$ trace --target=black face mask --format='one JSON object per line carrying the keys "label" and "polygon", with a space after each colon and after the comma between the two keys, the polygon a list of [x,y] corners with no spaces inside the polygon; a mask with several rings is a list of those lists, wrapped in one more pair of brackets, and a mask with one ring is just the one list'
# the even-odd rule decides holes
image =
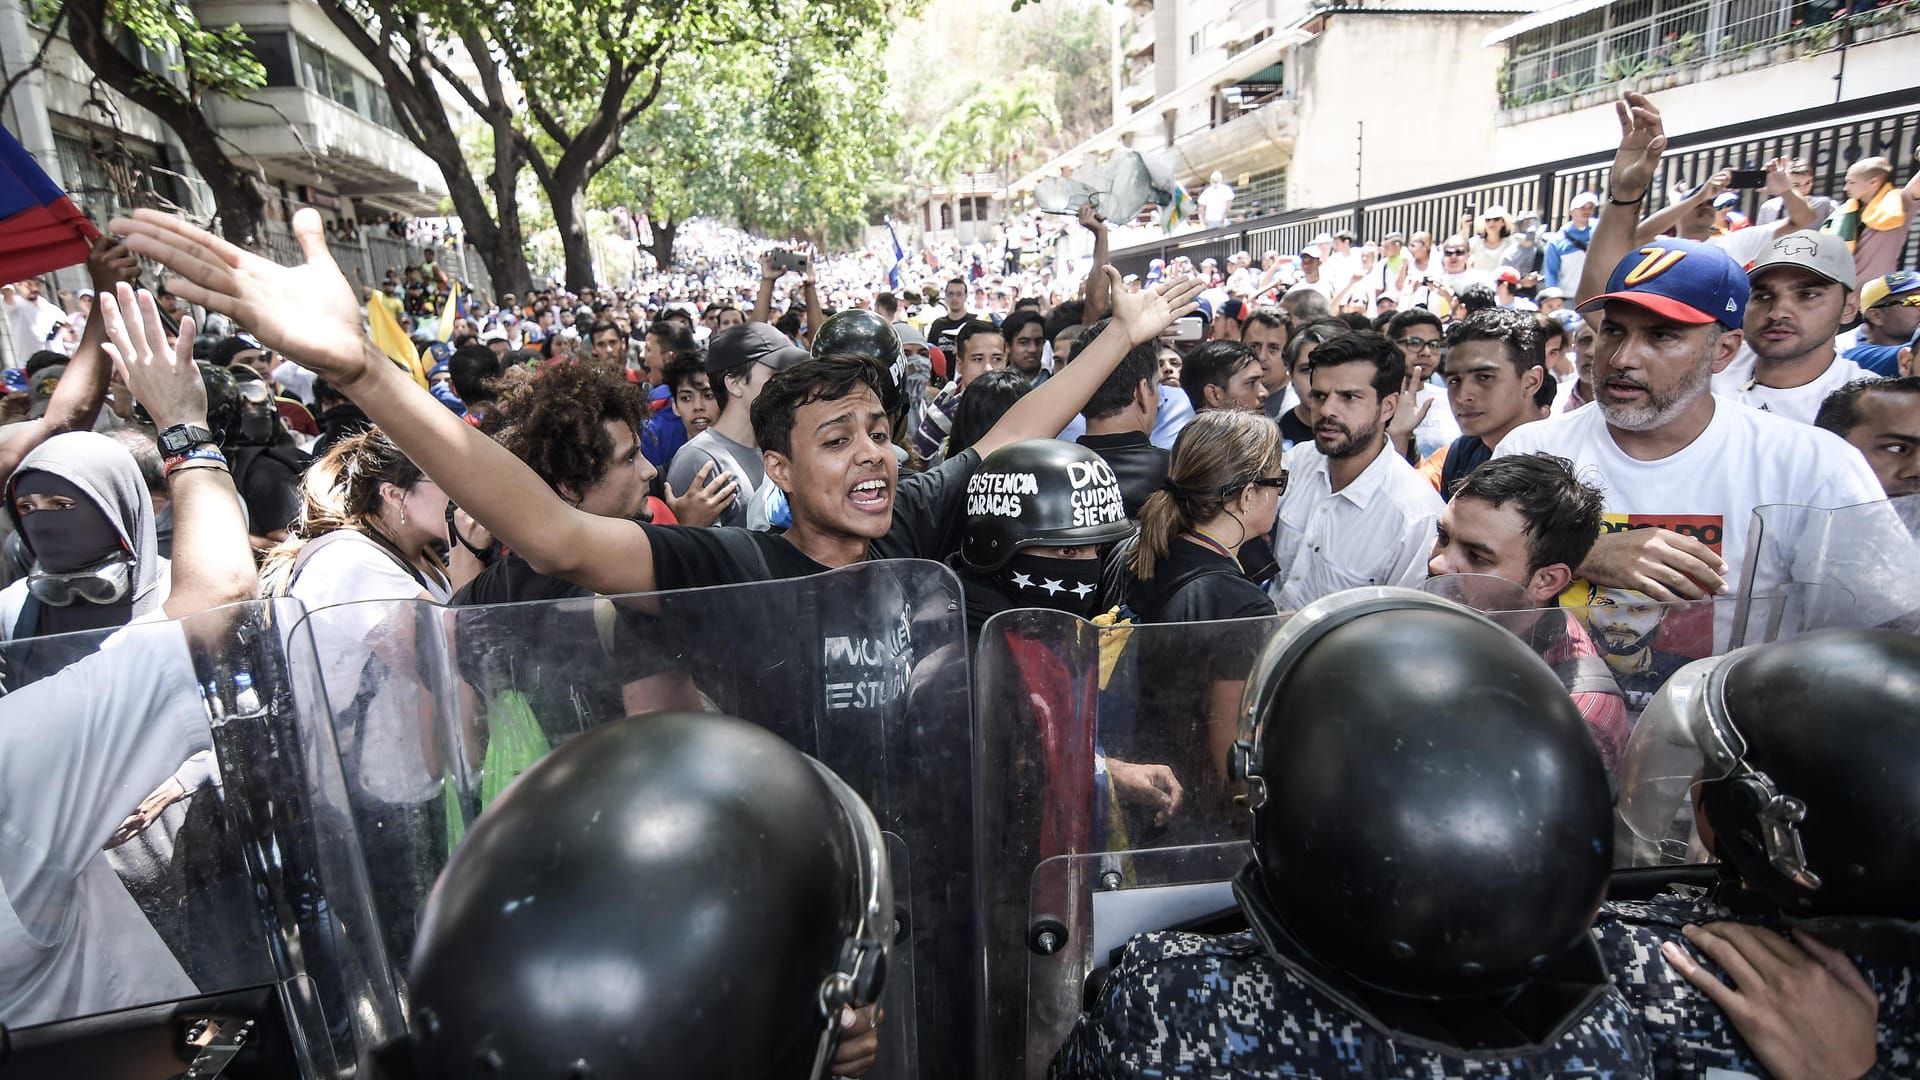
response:
{"label": "black face mask", "polygon": [[1097,559],[1074,560],[1048,557],[1022,551],[1012,556],[996,577],[1008,599],[1017,607],[1038,607],[1058,610],[1089,619],[1099,611],[1102,562]]}
{"label": "black face mask", "polygon": [[88,495],[72,483],[48,473],[33,472],[23,476],[14,487],[15,496],[31,494],[66,497],[74,502],[73,508],[65,510],[43,510],[19,515],[20,527],[38,565],[47,571],[65,573],[93,566],[126,551],[118,528]]}

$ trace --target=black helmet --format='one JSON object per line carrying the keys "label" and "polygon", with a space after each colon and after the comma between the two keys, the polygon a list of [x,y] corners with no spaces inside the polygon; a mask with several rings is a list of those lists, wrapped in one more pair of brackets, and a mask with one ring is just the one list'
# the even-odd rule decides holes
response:
{"label": "black helmet", "polygon": [[990,454],[970,476],[967,486],[967,517],[960,555],[966,568],[986,572],[998,570],[1020,549],[1037,546],[1057,547],[1113,544],[1131,535],[1135,528],[1125,515],[1122,491],[1110,466],[1095,452],[1078,444],[1055,439],[1036,439],[1015,443]]}
{"label": "black helmet", "polygon": [[878,389],[884,409],[891,418],[900,419],[908,402],[901,388],[906,376],[905,357],[896,331],[885,319],[872,311],[850,309],[832,315],[823,324],[811,343],[811,355],[817,358],[831,354],[855,354],[873,359],[888,375],[888,385]]}
{"label": "black helmet", "polygon": [[[1626,797],[1622,811],[1637,835],[1658,840],[1662,816],[1673,821],[1698,781],[1699,810],[1708,821],[1713,851],[1741,880],[1795,916],[1920,918],[1920,637],[1886,630],[1829,630],[1694,663],[1673,677],[1637,725],[1622,767]],[[1664,791],[1668,807],[1662,811],[1654,800]]]}
{"label": "black helmet", "polygon": [[1586,1006],[1562,999],[1570,986],[1595,994],[1606,985],[1588,931],[1607,889],[1613,827],[1608,777],[1587,726],[1554,672],[1520,640],[1481,614],[1434,596],[1404,589],[1365,587],[1330,595],[1298,612],[1268,644],[1249,681],[1237,747],[1254,811],[1254,861],[1238,884],[1252,922],[1281,960],[1395,1033],[1486,1031],[1486,1026],[1434,1018],[1454,1009],[1511,1003],[1539,991],[1569,1007],[1520,1012],[1570,1023]]}
{"label": "black helmet", "polygon": [[812,342],[811,352],[816,357],[834,353],[854,353],[871,357],[899,378],[903,354],[898,335],[891,324],[875,312],[858,309],[850,309],[834,314],[825,321]]}
{"label": "black helmet", "polygon": [[425,908],[409,973],[411,1071],[421,1078],[621,1076],[809,1077],[832,1056],[841,1006],[864,1007],[878,998],[895,924],[891,887],[879,828],[865,805],[837,776],[762,727],[712,714],[664,713],[616,721],[579,735],[527,770],[483,815],[440,876]]}

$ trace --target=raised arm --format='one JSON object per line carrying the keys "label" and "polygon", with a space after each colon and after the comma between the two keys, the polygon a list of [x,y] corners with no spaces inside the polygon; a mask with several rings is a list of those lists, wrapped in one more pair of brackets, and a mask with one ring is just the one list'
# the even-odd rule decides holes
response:
{"label": "raised arm", "polygon": [[119,239],[103,236],[94,242],[86,263],[96,294],[96,314],[88,320],[81,338],[50,400],[45,416],[28,424],[0,447],[0,479],[10,476],[27,454],[49,438],[66,431],[90,429],[95,422],[112,375],[112,362],[101,346],[105,340],[104,323],[97,310],[103,298],[109,297],[118,282],[135,280],[138,273],[138,261]]}
{"label": "raised arm", "polygon": [[772,270],[770,253],[764,252],[759,256],[760,280],[754,306],[749,315],[749,321],[767,323],[772,322],[771,313],[772,298],[775,285],[781,274]]}
{"label": "raised arm", "polygon": [[1056,437],[1072,420],[1133,347],[1154,339],[1168,324],[1195,309],[1195,299],[1205,287],[1204,278],[1174,279],[1135,293],[1118,288],[1118,273],[1111,267],[1101,267],[1114,299],[1114,312],[1107,328],[1066,367],[1057,370],[1051,378],[1021,398],[975,446],[983,457],[1004,446],[1027,439]]}
{"label": "raised arm", "polygon": [[1776,228],[1776,236],[1788,232],[1815,229],[1822,223],[1813,206],[1791,186],[1791,159],[1779,156],[1769,163],[1763,191],[1769,196],[1782,198],[1783,207],[1782,224]]}
{"label": "raised arm", "polygon": [[308,261],[297,267],[282,267],[169,215],[143,209],[111,225],[136,253],[155,259],[179,275],[168,287],[183,297],[234,317],[264,343],[321,375],[363,409],[377,426],[459,505],[538,570],[600,593],[650,592],[655,588],[651,548],[643,531],[633,523],[583,512],[563,501],[523,462],[450,412],[375,348],[363,331],[353,292],[328,251],[318,214],[306,209],[296,214],[292,227]]}
{"label": "raised arm", "polygon": [[[241,504],[229,468],[215,459],[188,459],[167,470],[167,486],[174,514],[175,543],[171,571],[171,591],[163,609],[168,618],[182,619],[219,606],[247,601],[258,595],[258,580]],[[96,292],[95,315],[89,324],[99,324],[105,343],[101,353],[117,358],[133,393],[146,408],[160,433],[181,425],[206,428],[207,406],[204,384],[192,357],[194,326],[191,317],[183,318],[174,348],[169,351],[159,311],[151,293],[123,283]]]}
{"label": "raised arm", "polygon": [[[1615,107],[1621,126],[1621,138],[1609,176],[1609,211],[1602,214],[1595,225],[1577,292],[1576,303],[1603,293],[1614,266],[1629,253],[1636,241],[1637,207],[1644,201],[1667,141],[1662,128],[1660,113],[1645,95],[1629,91]],[[1598,314],[1589,312],[1588,319],[1597,324]]]}
{"label": "raised arm", "polygon": [[1108,314],[1111,309],[1111,285],[1103,269],[1110,264],[1109,245],[1109,234],[1106,222],[1090,202],[1081,207],[1078,217],[1079,223],[1093,234],[1095,243],[1092,264],[1086,282],[1086,293],[1082,325],[1090,326]]}

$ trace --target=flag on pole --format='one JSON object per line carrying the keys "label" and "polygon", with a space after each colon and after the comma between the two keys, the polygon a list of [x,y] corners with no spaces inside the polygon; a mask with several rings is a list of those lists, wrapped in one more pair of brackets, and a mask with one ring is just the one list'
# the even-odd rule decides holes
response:
{"label": "flag on pole", "polygon": [[411,340],[395,319],[391,311],[374,290],[370,290],[366,306],[366,316],[370,329],[370,337],[383,353],[408,372],[423,389],[428,388],[428,381],[425,370]]}
{"label": "flag on pole", "polygon": [[0,281],[13,282],[86,261],[91,245],[101,234],[8,131],[0,126]]}
{"label": "flag on pole", "polygon": [[460,283],[458,277],[449,277],[449,292],[441,311],[439,323],[436,333],[436,339],[442,342],[450,342],[452,337],[456,320],[462,316],[463,303],[460,294]]}
{"label": "flag on pole", "polygon": [[889,289],[898,291],[901,287],[901,269],[907,256],[898,236],[890,216],[885,218],[885,224],[892,246],[894,260],[888,272]]}

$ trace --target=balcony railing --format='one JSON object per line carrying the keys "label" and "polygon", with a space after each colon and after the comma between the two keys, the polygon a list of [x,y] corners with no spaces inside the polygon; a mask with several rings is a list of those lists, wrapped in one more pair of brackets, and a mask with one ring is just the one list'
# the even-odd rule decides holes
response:
{"label": "balcony railing", "polygon": [[1499,78],[1502,108],[1512,108],[1570,96],[1664,72],[1737,57],[1764,47],[1789,44],[1814,53],[1838,43],[1845,30],[1903,18],[1920,10],[1920,0],[1864,5],[1857,11],[1800,0],[1620,0],[1606,7],[1514,37]]}

